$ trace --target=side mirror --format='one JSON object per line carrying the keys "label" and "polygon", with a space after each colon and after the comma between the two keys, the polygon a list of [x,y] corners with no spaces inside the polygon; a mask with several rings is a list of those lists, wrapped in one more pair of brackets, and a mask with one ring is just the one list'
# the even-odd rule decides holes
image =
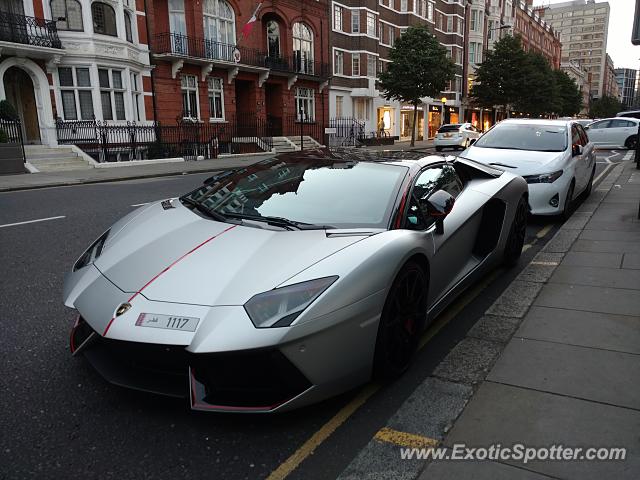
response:
{"label": "side mirror", "polygon": [[575,143],[572,147],[572,156],[578,156],[583,154],[583,149],[582,145],[576,144]]}
{"label": "side mirror", "polygon": [[477,140],[478,139],[473,138],[469,140],[469,146],[471,146],[475,144]]}
{"label": "side mirror", "polygon": [[585,130],[589,130],[590,127],[587,125],[588,126],[584,126],[583,129]]}
{"label": "side mirror", "polygon": [[435,219],[436,225],[436,234],[444,234],[444,219],[451,211],[455,202],[455,198],[447,192],[442,190],[438,190],[426,198],[422,199],[421,201],[423,212]]}

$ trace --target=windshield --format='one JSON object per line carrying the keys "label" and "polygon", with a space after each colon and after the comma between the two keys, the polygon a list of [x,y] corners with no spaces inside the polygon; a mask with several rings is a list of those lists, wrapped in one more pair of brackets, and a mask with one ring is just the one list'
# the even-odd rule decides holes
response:
{"label": "windshield", "polygon": [[214,177],[214,181],[182,197],[184,203],[195,203],[217,214],[231,218],[266,217],[284,219],[301,224],[306,228],[312,227],[357,228],[363,227],[386,228],[402,180],[408,171],[407,167],[379,163],[338,161],[314,158],[298,158],[284,159],[273,158],[240,170],[231,175]]}
{"label": "windshield", "polygon": [[475,142],[474,147],[533,151],[558,152],[566,150],[567,146],[567,130],[565,125],[559,125],[502,123],[497,125],[486,133]]}
{"label": "windshield", "polygon": [[458,132],[460,128],[463,125],[457,124],[448,124],[441,126],[437,133],[454,132]]}

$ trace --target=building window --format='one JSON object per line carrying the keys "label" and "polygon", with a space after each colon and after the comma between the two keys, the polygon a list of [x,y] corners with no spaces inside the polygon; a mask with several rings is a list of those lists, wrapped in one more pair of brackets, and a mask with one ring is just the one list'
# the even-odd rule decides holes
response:
{"label": "building window", "polygon": [[109,5],[101,2],[94,2],[91,7],[92,11],[93,25],[94,33],[95,33],[113,36],[117,36],[116,20],[114,8]]}
{"label": "building window", "polygon": [[370,77],[376,77],[376,57],[368,54],[367,57],[367,76]]}
{"label": "building window", "polygon": [[370,117],[368,105],[368,100],[364,98],[355,98],[353,101],[353,109],[355,118],[359,120],[370,120]]}
{"label": "building window", "polygon": [[469,45],[469,63],[475,63],[475,57],[476,53],[475,46],[476,45],[475,42],[470,42]]}
{"label": "building window", "polygon": [[454,27],[453,22],[454,20],[452,16],[448,16],[447,19],[447,32],[452,32],[454,31]]}
{"label": "building window", "polygon": [[207,53],[208,58],[228,59],[229,55],[229,50],[222,45],[235,45],[236,41],[235,32],[235,16],[232,7],[224,0],[204,0],[203,13],[204,15],[203,24]]}
{"label": "building window", "polygon": [[279,24],[273,20],[269,20],[266,27],[267,34],[268,56],[272,58],[280,58],[280,33]]}
{"label": "building window", "polygon": [[376,35],[376,20],[375,15],[371,12],[367,12],[366,16],[367,24],[367,35],[373,37],[377,36]]}
{"label": "building window", "polygon": [[483,21],[482,12],[479,10],[473,9],[471,10],[471,14],[470,27],[471,31],[478,32],[482,31],[482,27]]}
{"label": "building window", "polygon": [[126,40],[129,42],[133,43],[132,27],[132,23],[131,16],[129,12],[125,11],[124,14],[124,20],[125,28]]}
{"label": "building window", "polygon": [[394,46],[395,36],[395,28],[391,26],[388,27],[389,43],[388,41],[389,46],[393,47]]}
{"label": "building window", "polygon": [[143,96],[141,85],[140,76],[138,73],[133,73],[133,71],[130,75],[130,79],[131,97],[133,110],[134,120],[137,121],[142,121],[141,110],[141,104]]}
{"label": "building window", "polygon": [[336,50],[335,49],[334,56],[334,74],[341,75],[344,73],[344,55],[342,51]]}
{"label": "building window", "polygon": [[488,21],[487,34],[487,39],[489,40],[493,40],[494,34],[494,28],[495,21],[491,20]]}
{"label": "building window", "polygon": [[223,82],[222,78],[214,77],[208,77],[208,93],[210,117],[211,120],[224,120],[224,112],[223,89]]}
{"label": "building window", "polygon": [[403,12],[407,12],[408,10],[408,0],[400,0],[400,11]]}
{"label": "building window", "polygon": [[343,8],[339,6],[335,5],[334,8],[334,30],[339,31],[343,31]]}
{"label": "building window", "polygon": [[94,116],[92,93],[89,67],[58,67],[58,77],[62,102],[64,120],[92,120]]}
{"label": "building window", "polygon": [[306,24],[297,22],[293,26],[293,46],[294,60],[297,72],[302,73],[313,73],[314,69],[313,36],[311,29]]}
{"label": "building window", "polygon": [[434,5],[432,2],[428,2],[427,13],[427,18],[429,21],[433,21],[434,19]]}
{"label": "building window", "polygon": [[298,87],[296,90],[295,101],[296,99],[296,116],[298,121],[315,121],[315,98],[313,89],[309,88]]}
{"label": "building window", "polygon": [[57,30],[83,31],[82,8],[80,2],[76,0],[52,0],[50,3],[52,19],[56,21]]}
{"label": "building window", "polygon": [[360,76],[360,54],[352,54],[352,76]]}
{"label": "building window", "polygon": [[359,33],[360,31],[360,14],[359,10],[352,10],[351,13],[351,17],[352,33]]}
{"label": "building window", "polygon": [[183,107],[182,118],[195,119],[200,119],[199,112],[198,92],[197,77],[194,75],[182,75],[181,80],[181,86],[183,102]]}
{"label": "building window", "polygon": [[343,115],[343,101],[344,97],[342,96],[336,96],[336,116],[340,119]]}
{"label": "building window", "polygon": [[100,95],[102,108],[103,120],[126,120],[124,101],[124,94],[125,90],[122,78],[122,71],[110,69],[98,69],[98,73],[100,90]]}

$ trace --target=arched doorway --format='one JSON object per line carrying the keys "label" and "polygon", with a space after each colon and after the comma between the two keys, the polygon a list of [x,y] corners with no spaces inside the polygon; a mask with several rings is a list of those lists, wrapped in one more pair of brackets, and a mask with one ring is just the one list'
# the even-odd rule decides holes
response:
{"label": "arched doorway", "polygon": [[40,130],[38,116],[38,112],[34,90],[34,86],[30,76],[23,69],[14,66],[9,68],[5,73],[3,80],[6,99],[12,104],[18,113],[22,124],[24,143],[35,144],[41,143]]}

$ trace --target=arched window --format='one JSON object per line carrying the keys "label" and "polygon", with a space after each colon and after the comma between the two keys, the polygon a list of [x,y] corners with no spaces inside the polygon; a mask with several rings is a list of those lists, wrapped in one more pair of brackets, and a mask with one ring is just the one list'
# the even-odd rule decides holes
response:
{"label": "arched window", "polygon": [[132,24],[131,16],[129,12],[125,10],[124,15],[124,20],[125,28],[126,40],[129,42],[133,43]]}
{"label": "arched window", "polygon": [[313,34],[311,30],[306,24],[297,22],[293,26],[293,46],[294,58],[296,70],[300,73],[313,73],[314,56],[313,39]]}
{"label": "arched window", "polygon": [[204,30],[205,38],[214,42],[219,42],[225,44],[235,45],[235,16],[232,7],[224,0],[205,0],[203,5],[204,21]]}
{"label": "arched window", "polygon": [[95,33],[113,36],[117,36],[116,18],[114,8],[107,4],[100,2],[94,2],[92,5],[93,28]]}
{"label": "arched window", "polygon": [[276,58],[280,57],[281,52],[280,47],[280,31],[279,24],[274,20],[269,20],[266,25],[266,26],[268,53],[269,58]]}
{"label": "arched window", "polygon": [[50,4],[52,16],[52,20],[56,21],[57,29],[60,30],[83,31],[82,8],[80,2],[76,0],[51,0]]}

